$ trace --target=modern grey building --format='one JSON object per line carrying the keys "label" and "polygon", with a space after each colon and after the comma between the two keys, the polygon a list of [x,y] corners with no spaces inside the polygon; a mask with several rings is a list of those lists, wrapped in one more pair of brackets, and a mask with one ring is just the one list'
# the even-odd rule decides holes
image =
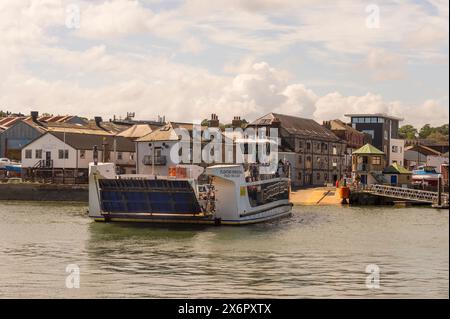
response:
{"label": "modern grey building", "polygon": [[[393,152],[396,148],[396,140],[399,140],[398,129],[399,131],[399,122],[404,120],[402,118],[391,116],[381,113],[375,113],[373,114],[345,114],[345,116],[350,117],[352,127],[361,132],[369,134],[372,138],[372,145],[383,151],[386,156],[386,163],[387,165],[391,164],[391,157],[393,157]],[[398,164],[403,165],[403,162]]]}

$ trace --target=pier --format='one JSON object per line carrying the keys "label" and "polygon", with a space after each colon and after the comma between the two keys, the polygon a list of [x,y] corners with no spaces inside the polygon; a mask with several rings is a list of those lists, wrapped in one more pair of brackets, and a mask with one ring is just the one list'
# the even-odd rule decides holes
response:
{"label": "pier", "polygon": [[374,184],[369,186],[363,191],[365,192],[379,196],[394,198],[402,200],[419,202],[431,204],[433,207],[448,208],[449,201],[449,197],[447,193],[443,193],[414,189],[400,187],[396,187],[387,185]]}

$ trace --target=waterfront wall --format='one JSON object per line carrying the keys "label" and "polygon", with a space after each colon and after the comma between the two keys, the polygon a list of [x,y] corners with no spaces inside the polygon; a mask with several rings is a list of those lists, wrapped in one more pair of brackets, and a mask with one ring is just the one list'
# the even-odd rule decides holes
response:
{"label": "waterfront wall", "polygon": [[0,200],[12,200],[35,201],[61,201],[88,202],[88,185],[72,185],[50,184],[26,183],[19,183],[15,184],[11,183],[0,183]]}

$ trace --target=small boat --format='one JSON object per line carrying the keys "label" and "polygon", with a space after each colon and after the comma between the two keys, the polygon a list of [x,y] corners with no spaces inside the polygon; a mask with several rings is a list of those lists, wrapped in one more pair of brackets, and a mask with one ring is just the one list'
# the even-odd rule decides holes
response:
{"label": "small boat", "polygon": [[[292,206],[290,199],[290,180],[287,174],[283,177],[278,174],[263,174],[256,176],[254,167],[250,167],[245,171],[243,165],[216,165],[208,167],[199,174],[199,166],[193,165],[196,170],[188,166],[171,168],[167,177],[143,175],[116,175],[114,164],[110,163],[91,163],[89,171],[89,216],[97,221],[116,222],[188,223],[193,224],[235,225],[250,224],[272,220],[291,214]],[[199,184],[200,175],[206,179],[207,183]]]}
{"label": "small boat", "polygon": [[437,186],[440,174],[436,171],[435,167],[429,166],[419,166],[417,169],[412,171],[412,185],[433,186]]}

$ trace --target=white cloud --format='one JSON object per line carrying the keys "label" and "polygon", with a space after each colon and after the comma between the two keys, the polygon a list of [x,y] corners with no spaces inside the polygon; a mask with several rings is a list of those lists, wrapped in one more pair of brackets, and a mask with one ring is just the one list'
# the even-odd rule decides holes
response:
{"label": "white cloud", "polygon": [[81,9],[81,19],[80,28],[77,35],[90,38],[99,38],[121,36],[133,33],[137,33],[146,32],[153,18],[153,13],[148,9],[144,9],[138,0],[114,0],[112,1],[106,1],[102,3],[91,3]]}
{"label": "white cloud", "polygon": [[[433,1],[439,13],[432,16],[426,14],[419,6],[381,1],[382,17],[380,30],[369,30],[364,26],[365,14],[363,5],[349,5],[346,1],[319,7],[312,1],[267,0],[263,1],[189,1],[173,9],[153,11],[137,0],[81,1],[81,28],[71,32],[64,27],[66,1],[60,0],[0,1],[0,71],[2,78],[0,85],[0,106],[15,111],[40,110],[44,112],[77,114],[91,116],[99,114],[107,118],[134,110],[140,118],[154,118],[159,114],[178,120],[190,120],[194,117],[206,117],[214,111],[226,122],[234,115],[240,115],[250,120],[271,110],[319,120],[337,118],[348,112],[385,112],[405,117],[407,122],[418,124],[441,124],[448,119],[447,103],[432,97],[426,101],[411,105],[396,101],[386,101],[381,94],[370,93],[360,96],[348,96],[339,92],[319,94],[291,77],[289,73],[261,61],[263,55],[284,50],[294,43],[308,43],[321,44],[314,49],[304,50],[313,54],[322,47],[323,54],[319,60],[330,64],[337,54],[346,54],[352,62],[366,58],[364,66],[379,80],[398,78],[407,59],[442,55],[440,49],[449,45],[441,36],[448,34],[448,28],[442,24],[448,21],[448,3]],[[180,51],[199,54],[213,42],[228,48],[239,48],[239,54],[232,55],[238,63],[224,65],[225,74],[215,74],[203,67],[173,62],[170,57],[127,49],[126,36],[137,33],[150,34],[172,42]],[[65,41],[89,39],[83,45],[84,49],[61,45],[62,35],[69,37]],[[124,41],[122,51],[113,51],[109,43]],[[408,36],[419,29],[417,40]]]}
{"label": "white cloud", "polygon": [[380,81],[387,80],[396,80],[401,79],[405,77],[404,70],[405,58],[397,54],[389,52],[383,49],[374,49],[369,52],[366,60],[365,65],[372,73],[373,78]]}

